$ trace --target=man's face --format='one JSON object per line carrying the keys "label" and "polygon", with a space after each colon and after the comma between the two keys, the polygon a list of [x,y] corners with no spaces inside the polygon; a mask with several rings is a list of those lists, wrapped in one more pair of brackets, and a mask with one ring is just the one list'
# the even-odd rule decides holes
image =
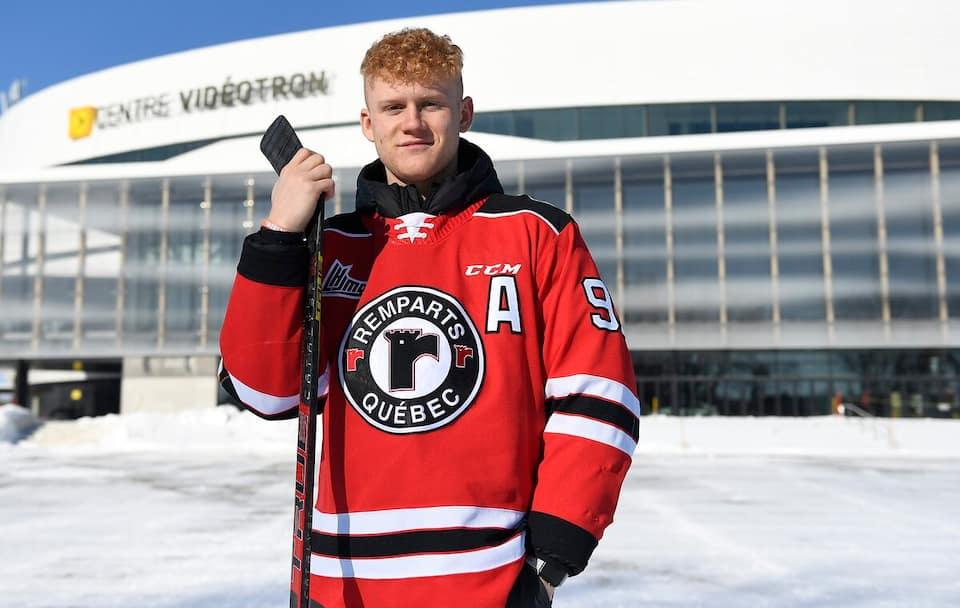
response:
{"label": "man's face", "polygon": [[366,80],[365,87],[366,108],[361,111],[361,124],[365,137],[374,143],[379,157],[387,169],[388,183],[402,182],[407,185],[427,183],[450,166],[457,152],[460,133],[468,129],[473,119],[473,104],[469,97],[461,99],[462,89],[458,76],[433,84],[391,82],[374,77]]}

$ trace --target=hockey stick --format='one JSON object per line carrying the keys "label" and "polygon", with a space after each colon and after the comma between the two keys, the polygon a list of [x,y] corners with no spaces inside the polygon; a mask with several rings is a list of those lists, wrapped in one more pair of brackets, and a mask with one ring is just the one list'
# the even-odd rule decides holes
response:
{"label": "hockey stick", "polygon": [[[293,550],[290,590],[290,608],[309,608],[310,558],[314,489],[316,434],[316,419],[319,409],[317,394],[318,365],[321,311],[322,255],[322,227],[324,216],[324,197],[321,196],[306,231],[310,261],[304,313],[304,330],[301,347],[301,385],[298,409],[298,434],[296,466]],[[261,138],[260,148],[278,174],[302,146],[292,127],[284,116],[279,115]]]}

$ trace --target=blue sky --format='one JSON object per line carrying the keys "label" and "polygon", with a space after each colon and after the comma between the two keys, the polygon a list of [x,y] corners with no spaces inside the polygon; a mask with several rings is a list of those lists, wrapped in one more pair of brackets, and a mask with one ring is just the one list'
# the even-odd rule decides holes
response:
{"label": "blue sky", "polygon": [[5,91],[15,78],[26,78],[28,95],[66,79],[112,66],[167,53],[254,37],[330,26],[400,17],[513,6],[567,3],[571,0],[421,0],[406,2],[374,0],[325,2],[321,0],[284,2],[264,0],[165,0],[158,2],[96,0],[65,2],[9,0],[0,4],[0,91]]}

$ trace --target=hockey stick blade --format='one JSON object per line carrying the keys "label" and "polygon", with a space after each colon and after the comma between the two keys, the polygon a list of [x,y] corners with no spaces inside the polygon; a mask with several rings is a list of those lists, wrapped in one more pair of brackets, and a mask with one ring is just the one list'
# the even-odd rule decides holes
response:
{"label": "hockey stick blade", "polygon": [[302,145],[294,130],[284,115],[279,115],[273,122],[264,134],[260,143],[260,150],[268,160],[278,175],[281,171],[290,161]]}

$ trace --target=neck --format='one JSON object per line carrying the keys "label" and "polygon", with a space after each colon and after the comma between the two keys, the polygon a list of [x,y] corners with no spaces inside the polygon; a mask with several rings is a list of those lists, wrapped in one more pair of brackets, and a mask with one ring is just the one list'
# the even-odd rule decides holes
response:
{"label": "neck", "polygon": [[427,180],[419,182],[407,183],[396,176],[386,167],[386,172],[387,184],[398,184],[402,186],[412,185],[415,186],[422,200],[426,199],[432,189],[433,185],[438,183],[455,174],[458,166],[458,155],[454,155],[450,163],[441,171]]}

